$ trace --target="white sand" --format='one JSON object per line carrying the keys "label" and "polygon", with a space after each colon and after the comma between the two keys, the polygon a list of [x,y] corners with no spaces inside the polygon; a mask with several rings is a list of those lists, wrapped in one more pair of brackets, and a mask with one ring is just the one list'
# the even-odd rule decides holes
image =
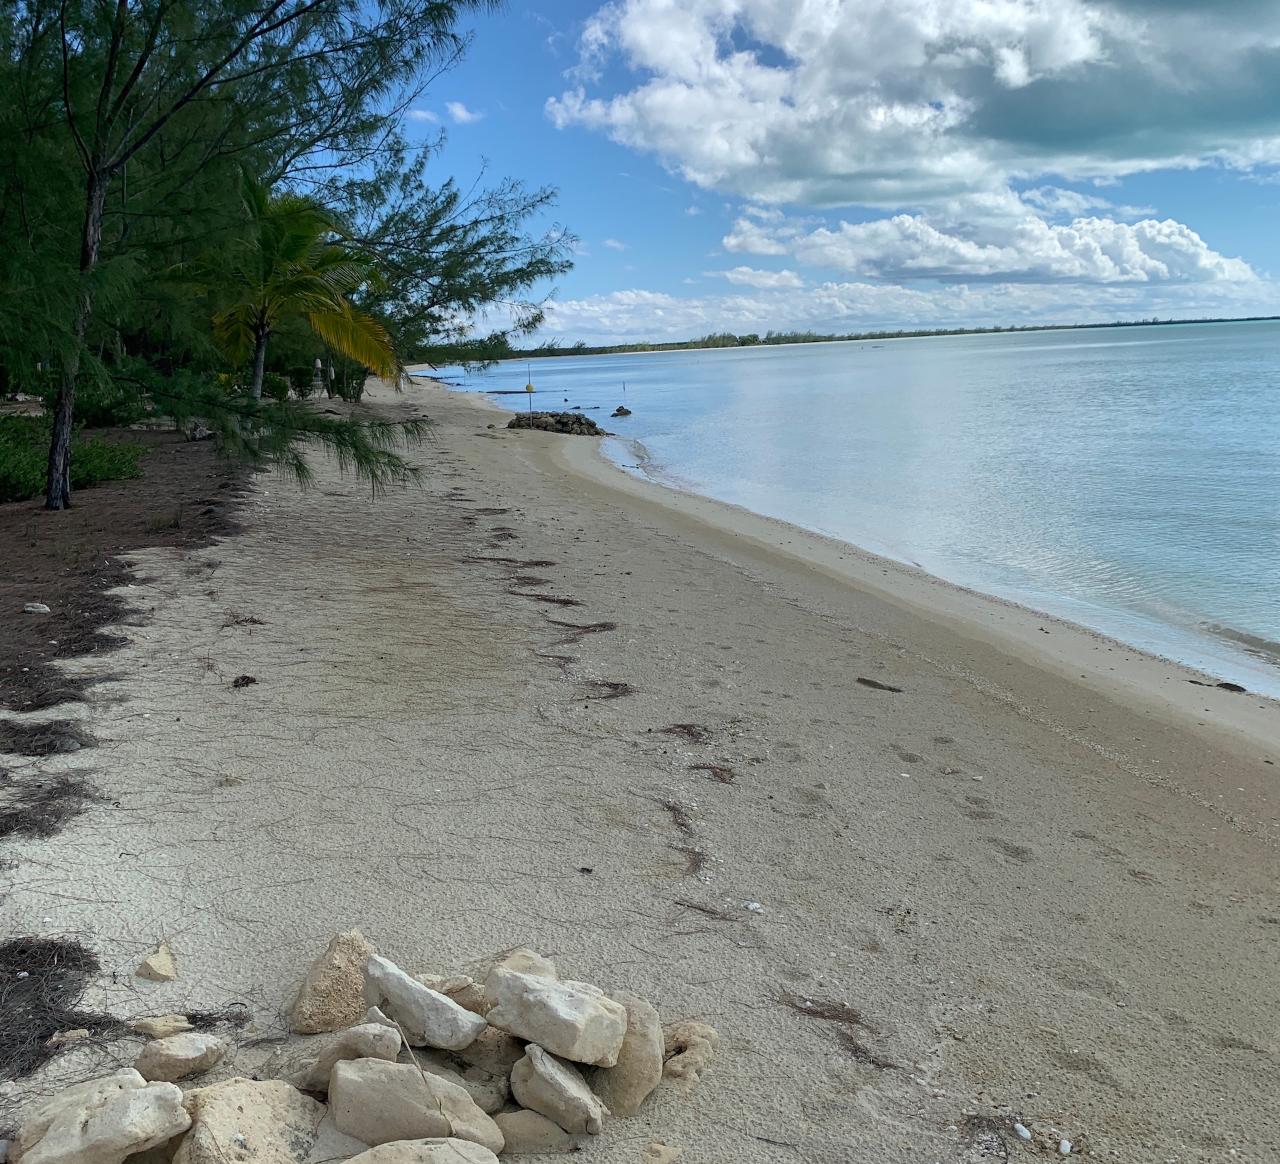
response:
{"label": "white sand", "polygon": [[[134,597],[147,616],[84,712],[102,747],[40,767],[89,770],[109,798],[48,842],[23,844],[2,909],[7,932],[78,932],[122,978],[99,1001],[147,1013],[247,1000],[265,1029],[332,930],[355,926],[410,970],[449,969],[516,942],[535,946],[572,975],[648,996],[666,1019],[698,1017],[719,1027],[725,1043],[704,1084],[686,1096],[665,1087],[635,1120],[614,1122],[581,1160],[636,1161],[652,1139],[683,1146],[688,1163],[980,1161],[965,1113],[1059,1129],[1096,1158],[1141,1162],[1280,1159],[1276,848],[1276,704],[1189,685],[1189,673],[1027,612],[979,598],[787,526],[630,479],[596,458],[594,441],[501,429],[481,402],[418,386],[387,407],[430,412],[440,428],[422,451],[426,485],[379,499],[325,467],[312,494],[263,477],[240,536],[206,551],[141,553]],[[857,1008],[853,1051],[833,1023],[799,1015],[777,1000],[788,993]],[[174,946],[182,978],[166,986],[133,981],[132,968],[163,937]],[[674,723],[706,727],[703,744],[661,731]],[[557,608],[510,591],[570,596],[582,605]],[[591,680],[627,682],[635,692],[607,700]],[[617,627],[574,637],[548,620]],[[527,568],[470,560],[477,555],[551,562]],[[859,675],[904,689],[898,695],[856,684]],[[731,766],[733,784],[691,766]],[[512,587],[514,573],[547,580]]]}

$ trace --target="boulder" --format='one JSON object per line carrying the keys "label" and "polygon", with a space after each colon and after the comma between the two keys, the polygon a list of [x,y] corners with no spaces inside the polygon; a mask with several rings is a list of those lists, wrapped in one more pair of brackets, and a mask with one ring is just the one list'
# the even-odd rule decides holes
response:
{"label": "boulder", "polygon": [[423,1139],[393,1142],[375,1147],[348,1160],[345,1164],[498,1164],[498,1156],[480,1145],[457,1139],[446,1138],[442,1139]]}
{"label": "boulder", "polygon": [[485,989],[495,1004],[487,1017],[490,1024],[543,1047],[557,1055],[578,1062],[607,1067],[615,1066],[627,1028],[627,1011],[593,985],[514,970],[500,963],[489,973]]}
{"label": "boulder", "polygon": [[697,1021],[683,1021],[669,1025],[664,1031],[664,1076],[681,1082],[688,1086],[698,1083],[702,1075],[714,1056],[719,1040],[717,1031],[708,1025]]}
{"label": "boulder", "polygon": [[525,1057],[514,1067],[511,1077],[512,1096],[522,1106],[545,1116],[567,1132],[586,1132],[599,1135],[608,1109],[591,1091],[577,1068],[550,1055],[542,1047],[532,1044],[526,1048]]}
{"label": "boulder", "polygon": [[490,1115],[504,1108],[510,1093],[506,1074],[492,1074],[473,1066],[468,1066],[442,1052],[420,1051],[416,1057],[417,1064],[424,1070],[466,1090],[480,1109]]}
{"label": "boulder", "polygon": [[370,1145],[435,1137],[452,1137],[480,1144],[495,1153],[502,1150],[503,1138],[494,1121],[479,1108],[464,1088],[410,1064],[391,1063],[374,1059],[339,1061],[333,1069],[329,1087],[330,1107],[338,1130]]}
{"label": "boulder", "polygon": [[500,1113],[494,1117],[504,1137],[506,1152],[516,1155],[533,1155],[566,1153],[575,1150],[574,1138],[556,1124],[539,1113],[528,1110]]}
{"label": "boulder", "polygon": [[412,1045],[422,1045],[458,1051],[473,1042],[486,1027],[486,1019],[462,1007],[451,998],[422,984],[385,958],[375,955],[369,958],[366,969],[366,996],[369,1004],[377,1006],[402,1027],[405,1037]]}
{"label": "boulder", "polygon": [[532,950],[524,947],[516,947],[497,954],[484,967],[482,975],[486,978],[496,970],[507,970],[537,976],[557,978],[558,974],[553,962]]}
{"label": "boulder", "polygon": [[154,1148],[186,1130],[192,1123],[179,1088],[166,1082],[147,1083],[136,1070],[129,1069],[67,1088],[27,1110],[9,1153],[11,1164],[120,1164],[128,1156]]}
{"label": "boulder", "polygon": [[506,1032],[490,1026],[469,1046],[454,1053],[459,1060],[493,1075],[508,1077],[514,1065],[524,1056],[525,1043]]}
{"label": "boulder", "polygon": [[174,1156],[173,1164],[300,1164],[307,1159],[324,1112],[323,1106],[281,1080],[258,1081],[239,1077],[186,1093],[185,1104],[194,1123]]}
{"label": "boulder", "polygon": [[195,1029],[186,1016],[177,1014],[145,1017],[134,1020],[131,1024],[131,1029],[135,1032],[151,1038],[161,1038]]}
{"label": "boulder", "polygon": [[334,935],[326,949],[309,968],[290,1011],[290,1027],[297,1034],[318,1034],[343,1029],[359,1022],[365,1013],[364,990],[364,968],[375,950],[357,929]]}
{"label": "boulder", "polygon": [[482,984],[467,975],[454,975],[445,977],[420,977],[420,981],[429,988],[448,997],[465,1009],[484,1017],[493,1004],[486,993]]}
{"label": "boulder", "polygon": [[175,1034],[152,1041],[146,1045],[135,1063],[136,1070],[147,1080],[172,1082],[207,1070],[222,1059],[227,1049],[226,1041],[212,1034],[194,1031]]}
{"label": "boulder", "polygon": [[175,980],[178,976],[175,958],[167,941],[162,941],[156,950],[145,959],[137,968],[136,975],[153,981],[164,982]]}
{"label": "boulder", "polygon": [[340,1061],[365,1058],[394,1061],[400,1052],[402,1041],[398,1030],[393,1026],[368,1021],[341,1032],[328,1042],[318,1057],[305,1065],[290,1081],[302,1091],[322,1092],[327,1090],[333,1067]]}
{"label": "boulder", "polygon": [[656,1089],[663,1075],[664,1038],[657,1010],[646,1001],[630,994],[615,993],[614,1000],[625,1007],[627,1015],[626,1033],[615,1066],[600,1070],[592,1080],[593,1088],[614,1116],[629,1117],[635,1115],[643,1101]]}

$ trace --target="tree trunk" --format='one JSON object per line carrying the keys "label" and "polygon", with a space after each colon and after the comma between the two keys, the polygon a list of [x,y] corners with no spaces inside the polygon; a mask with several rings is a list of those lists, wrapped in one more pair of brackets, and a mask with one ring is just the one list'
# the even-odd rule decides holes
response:
{"label": "tree trunk", "polygon": [[82,348],[92,311],[92,302],[88,286],[88,275],[96,266],[99,257],[107,186],[106,175],[92,171],[88,178],[80,260],[81,283],[73,328],[73,345],[63,361],[61,382],[55,403],[46,485],[46,508],[58,511],[71,505],[70,469],[76,383],[81,360]]}
{"label": "tree trunk", "polygon": [[255,328],[255,343],[253,361],[253,372],[251,388],[251,394],[254,400],[261,400],[263,388],[266,348],[269,331],[265,327]]}

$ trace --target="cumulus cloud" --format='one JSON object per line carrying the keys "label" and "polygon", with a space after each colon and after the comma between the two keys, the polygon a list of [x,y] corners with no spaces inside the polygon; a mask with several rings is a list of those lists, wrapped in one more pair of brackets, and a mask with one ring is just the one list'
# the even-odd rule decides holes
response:
{"label": "cumulus cloud", "polygon": [[800,288],[804,286],[804,280],[795,272],[787,269],[772,271],[753,268],[746,266],[739,266],[728,270],[704,272],[709,277],[722,277],[732,284],[748,286],[761,289],[775,289]]}
{"label": "cumulus cloud", "polygon": [[791,250],[802,262],[868,276],[892,279],[984,279],[1097,283],[1149,283],[1256,282],[1256,276],[1245,261],[1225,257],[1213,250],[1189,227],[1174,221],[1143,220],[1133,225],[1096,217],[1078,218],[1066,225],[1056,225],[1028,216],[1000,235],[1000,241],[984,241],[940,230],[920,216],[898,215],[891,218],[812,231],[794,242]]}
{"label": "cumulus cloud", "polygon": [[446,104],[446,110],[454,122],[458,124],[470,124],[479,121],[486,115],[482,112],[470,110],[464,103],[449,100]]}
{"label": "cumulus cloud", "polygon": [[[1007,188],[1011,180],[1054,175],[1077,181],[1217,161],[1241,167],[1280,163],[1280,5],[1259,0],[1228,0],[1215,4],[1137,0],[849,0],[681,0],[615,0],[586,22],[578,84],[547,103],[555,124],[592,127],[633,148],[652,153],[697,185],[765,202],[920,210],[944,199]],[[598,93],[602,78],[624,76],[610,61],[630,70],[630,82]]]}
{"label": "cumulus cloud", "polygon": [[607,238],[603,240],[603,246],[609,249],[621,252],[628,249],[625,243],[613,238]]}
{"label": "cumulus cloud", "polygon": [[406,115],[409,120],[430,123],[436,123],[439,119],[437,114],[429,110],[423,109],[409,109]]}

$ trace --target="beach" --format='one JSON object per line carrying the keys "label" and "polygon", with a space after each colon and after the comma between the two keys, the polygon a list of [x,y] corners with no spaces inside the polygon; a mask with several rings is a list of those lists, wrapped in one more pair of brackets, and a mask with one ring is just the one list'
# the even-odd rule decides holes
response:
{"label": "beach", "polygon": [[[103,797],[50,839],[13,842],[2,918],[9,933],[78,935],[109,971],[88,1002],[126,1015],[247,1004],[257,1037],[275,1037],[302,971],[335,931],[356,927],[408,970],[447,972],[514,944],[536,948],[569,976],[649,998],[666,1021],[697,1018],[720,1031],[718,1056],[693,1090],[664,1084],[636,1118],[610,1122],[580,1159],[636,1162],[655,1140],[682,1148],[686,1163],[976,1161],[1045,1152],[1063,1138],[1085,1159],[1188,1162],[1280,1159],[1280,1122],[1266,1098],[1280,1085],[1276,778],[1280,704],[1215,687],[1205,676],[782,523],[630,477],[606,462],[592,439],[505,429],[505,415],[483,400],[417,382],[398,395],[381,386],[365,398],[387,415],[431,417],[434,435],[415,452],[423,484],[381,496],[321,463],[313,491],[259,476],[239,510],[240,531],[205,549],[162,548],[133,554],[126,647],[69,667],[111,676],[70,711],[98,746],[42,760],[4,760],[10,770],[86,774]],[[139,983],[132,969],[166,938],[179,961],[174,983]],[[261,1052],[245,1043],[223,1071],[258,1069]]]}

